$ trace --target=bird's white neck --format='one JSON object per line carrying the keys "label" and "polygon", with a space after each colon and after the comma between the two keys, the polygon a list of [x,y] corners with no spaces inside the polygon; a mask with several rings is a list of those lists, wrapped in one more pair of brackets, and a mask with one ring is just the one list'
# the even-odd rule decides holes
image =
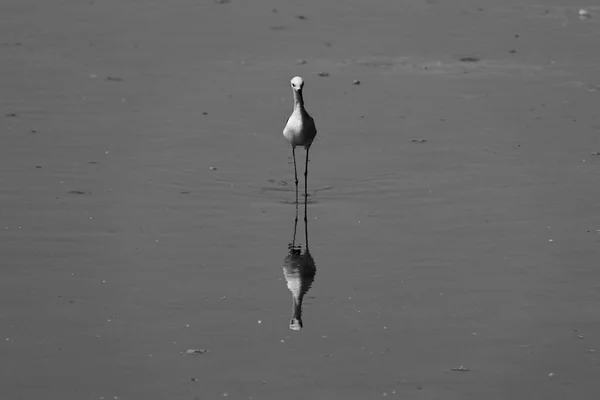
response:
{"label": "bird's white neck", "polygon": [[293,90],[294,98],[294,110],[303,110],[304,108],[304,104],[302,92],[301,90]]}

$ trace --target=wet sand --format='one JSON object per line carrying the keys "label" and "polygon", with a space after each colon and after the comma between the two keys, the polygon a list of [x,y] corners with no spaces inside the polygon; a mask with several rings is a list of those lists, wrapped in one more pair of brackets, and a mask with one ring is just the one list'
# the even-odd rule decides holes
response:
{"label": "wet sand", "polygon": [[[175,1],[11,1],[0,15],[0,68],[2,145],[0,149],[0,339],[0,387],[2,399],[364,399],[391,397],[406,399],[595,399],[600,390],[600,347],[599,194],[598,117],[600,8],[589,8],[592,18],[579,19],[576,7],[565,1],[393,1],[305,2]],[[311,151],[309,174],[308,237],[316,274],[303,298],[302,331],[290,330],[294,270],[287,245],[292,241],[295,209],[291,151],[280,133],[293,106],[289,78],[304,76],[306,108],[315,119],[319,133]],[[302,206],[296,244],[305,242]],[[200,349],[202,354],[185,355],[187,349]]]}

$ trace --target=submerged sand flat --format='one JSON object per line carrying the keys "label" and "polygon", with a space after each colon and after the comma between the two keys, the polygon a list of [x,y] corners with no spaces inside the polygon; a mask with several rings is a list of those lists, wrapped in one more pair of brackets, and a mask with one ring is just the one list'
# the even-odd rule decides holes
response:
{"label": "submerged sand flat", "polygon": [[[600,391],[600,271],[597,266],[600,253],[600,163],[599,70],[600,8],[564,1],[376,1],[318,2],[149,0],[65,1],[5,1],[0,14],[1,145],[0,150],[0,399],[375,399],[383,397],[403,399],[595,399]],[[310,156],[308,222],[310,258],[289,255],[295,217],[292,154],[281,132],[292,106],[289,78],[304,76],[306,106],[320,130]],[[293,291],[303,293],[302,331],[289,330]],[[295,245],[305,245],[304,208],[301,204]],[[315,276],[302,275],[299,262],[315,265]],[[579,8],[589,10],[590,18],[579,18]]]}

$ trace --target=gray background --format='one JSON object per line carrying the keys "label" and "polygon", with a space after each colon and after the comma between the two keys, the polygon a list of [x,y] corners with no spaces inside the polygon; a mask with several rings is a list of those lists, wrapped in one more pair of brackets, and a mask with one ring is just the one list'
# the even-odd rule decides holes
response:
{"label": "gray background", "polygon": [[[598,118],[600,8],[589,8],[593,18],[580,19],[572,1],[551,1],[242,1],[154,0],[56,1],[4,0],[0,17],[1,146],[0,151],[0,392],[1,399],[251,399],[376,399],[384,396],[405,399],[595,399],[600,390],[599,349],[599,169]],[[311,249],[318,275],[304,302],[304,331],[288,330],[292,301],[282,270],[294,221],[292,153],[281,132],[293,105],[289,78],[304,76],[306,108],[315,119],[319,133],[311,151],[308,218]],[[208,354],[184,356],[185,349],[208,349]]]}

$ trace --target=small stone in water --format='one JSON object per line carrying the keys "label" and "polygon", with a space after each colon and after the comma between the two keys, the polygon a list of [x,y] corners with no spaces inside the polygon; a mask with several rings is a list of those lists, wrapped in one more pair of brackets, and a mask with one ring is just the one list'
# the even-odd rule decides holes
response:
{"label": "small stone in water", "polygon": [[467,57],[461,57],[459,60],[463,62],[477,62],[481,60],[477,57],[469,56],[465,56]]}
{"label": "small stone in water", "polygon": [[579,16],[582,18],[587,18],[591,17],[591,15],[588,11],[584,9],[580,9],[579,12]]}
{"label": "small stone in water", "polygon": [[209,351],[207,349],[188,349],[182,354],[186,355],[190,355],[207,354]]}
{"label": "small stone in water", "polygon": [[466,372],[470,370],[469,369],[464,367],[465,366],[458,366],[460,367],[452,368],[452,371]]}

